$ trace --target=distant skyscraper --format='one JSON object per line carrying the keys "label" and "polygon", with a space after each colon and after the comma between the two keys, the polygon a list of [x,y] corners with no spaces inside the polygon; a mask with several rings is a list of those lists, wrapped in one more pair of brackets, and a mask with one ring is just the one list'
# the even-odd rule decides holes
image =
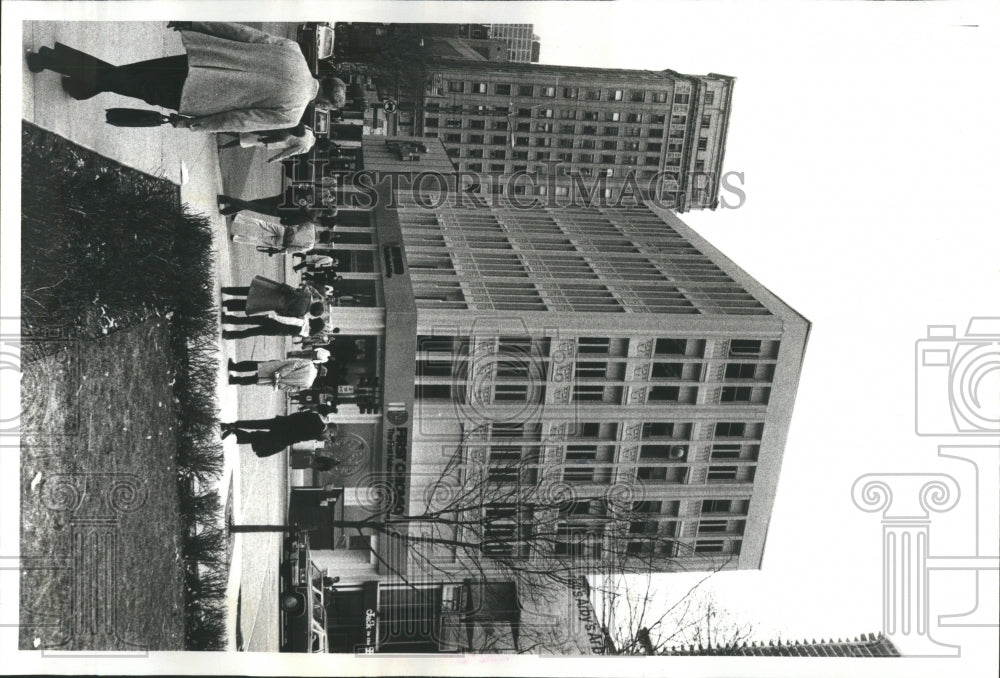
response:
{"label": "distant skyscraper", "polygon": [[554,187],[538,186],[536,196],[549,191],[564,197],[599,190],[597,197],[614,203],[628,193],[657,198],[661,204],[679,212],[701,208],[714,209],[718,204],[734,79],[721,74],[688,75],[669,70],[657,71],[447,60],[430,60],[423,83],[400,97],[400,110],[388,132],[441,139],[460,170],[504,175],[535,170],[542,162],[559,161],[561,176]]}
{"label": "distant skyscraper", "polygon": [[504,38],[508,47],[508,62],[535,63],[539,62],[540,46],[539,37],[533,33],[533,24],[490,24],[491,38]]}

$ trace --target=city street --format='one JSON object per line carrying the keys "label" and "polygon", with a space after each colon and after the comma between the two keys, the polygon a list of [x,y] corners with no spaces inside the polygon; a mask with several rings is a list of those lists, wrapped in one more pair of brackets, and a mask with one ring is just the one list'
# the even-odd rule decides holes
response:
{"label": "city street", "polygon": [[[269,258],[247,245],[233,244],[228,237],[226,220],[218,214],[216,195],[221,192],[251,199],[275,193],[281,188],[280,166],[267,166],[262,151],[235,149],[223,151],[221,163],[214,135],[175,129],[168,125],[158,128],[117,128],[104,123],[104,109],[117,106],[150,108],[141,102],[106,93],[78,103],[62,91],[59,75],[51,72],[33,74],[22,68],[22,118],[121,163],[180,184],[182,202],[212,220],[218,285],[247,285],[256,274],[283,281],[288,271],[283,257]],[[227,631],[230,649],[236,649],[237,595],[241,598],[240,624],[244,650],[277,651],[279,643],[278,564],[282,534],[276,533],[236,535],[228,592],[230,604]],[[160,23],[25,22],[22,50],[34,50],[60,41],[118,65],[182,52],[180,36]],[[248,447],[240,448],[231,438],[225,442],[225,469],[219,485],[224,502],[230,485],[234,522],[240,524],[275,524],[285,520],[288,470],[286,452],[261,461]],[[269,337],[220,342],[219,401],[222,420],[269,417],[286,411],[285,397],[265,387],[228,386],[225,360],[283,358],[289,339]],[[282,32],[294,34],[294,24]]]}

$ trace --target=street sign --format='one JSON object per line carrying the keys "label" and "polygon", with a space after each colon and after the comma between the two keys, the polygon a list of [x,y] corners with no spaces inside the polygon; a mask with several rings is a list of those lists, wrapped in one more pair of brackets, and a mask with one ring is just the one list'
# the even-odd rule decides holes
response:
{"label": "street sign", "polygon": [[383,110],[387,113],[394,113],[397,109],[397,104],[394,100],[390,99],[386,99],[382,105]]}

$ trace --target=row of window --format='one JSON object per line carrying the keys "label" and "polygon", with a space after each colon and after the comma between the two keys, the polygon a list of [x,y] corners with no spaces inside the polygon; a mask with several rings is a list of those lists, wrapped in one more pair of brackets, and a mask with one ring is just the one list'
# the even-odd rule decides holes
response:
{"label": "row of window", "polygon": [[[516,132],[557,132],[565,134],[572,134],[618,136],[622,128],[615,126],[582,125],[578,127],[571,123],[538,122],[533,125],[529,122],[518,122],[513,124]],[[479,118],[466,119],[458,118],[445,118],[442,125],[442,118],[435,116],[427,116],[424,121],[425,128],[472,129],[484,129],[508,130],[512,127],[507,117],[489,121]],[[623,122],[633,124],[644,124],[644,116],[640,113],[629,113],[623,119],[616,113],[606,115],[606,122]],[[625,136],[641,136],[643,127],[625,127]],[[666,125],[665,116],[652,116],[646,123],[656,125]],[[649,127],[647,136],[653,137],[662,136],[663,127]],[[686,116],[672,116],[671,125],[682,126],[686,123]],[[711,116],[702,116],[701,127],[706,129],[711,123]],[[551,111],[542,110],[537,117],[552,119]],[[560,114],[560,119],[568,119]],[[519,117],[531,117],[527,115]]]}
{"label": "row of window", "polygon": [[[446,88],[449,93],[493,94],[499,96],[537,97],[592,101],[603,101],[641,103],[668,103],[669,92],[661,90],[650,91],[638,89],[594,88],[566,86],[560,88],[554,85],[536,84],[492,83],[479,81],[449,80]],[[690,103],[691,98],[689,93],[678,92],[673,95],[672,103],[676,105],[686,105]],[[705,105],[714,105],[714,92],[708,91],[705,95]]]}

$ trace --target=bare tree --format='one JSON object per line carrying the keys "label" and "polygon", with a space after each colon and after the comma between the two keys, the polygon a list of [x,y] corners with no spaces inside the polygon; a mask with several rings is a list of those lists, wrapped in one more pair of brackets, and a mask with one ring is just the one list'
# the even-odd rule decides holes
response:
{"label": "bare tree", "polygon": [[702,585],[716,573],[710,572],[678,599],[669,603],[653,589],[648,578],[631,581],[626,577],[616,583],[614,593],[610,594],[609,614],[605,616],[606,627],[610,638],[609,653],[624,655],[660,655],[699,650],[721,655],[735,654],[735,650],[752,639],[754,626],[752,622],[739,619],[721,605],[712,594],[703,590]]}

